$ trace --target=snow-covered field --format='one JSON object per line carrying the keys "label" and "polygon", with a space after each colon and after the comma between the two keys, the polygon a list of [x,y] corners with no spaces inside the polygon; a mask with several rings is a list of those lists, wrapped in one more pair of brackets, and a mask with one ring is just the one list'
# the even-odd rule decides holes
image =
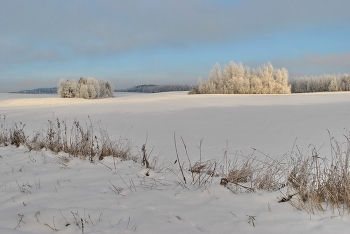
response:
{"label": "snow-covered field", "polygon": [[115,163],[108,157],[101,162],[95,164],[75,158],[67,162],[65,154],[54,154],[48,151],[30,152],[24,147],[16,148],[11,146],[0,148],[0,233],[167,233],[327,233],[332,232],[347,233],[350,222],[349,215],[341,216],[330,211],[313,215],[303,211],[294,211],[290,204],[277,202],[281,192],[259,192],[247,194],[235,194],[218,183],[221,178],[214,178],[212,185],[200,188],[188,185],[186,189],[179,182],[178,166],[172,163],[177,159],[174,144],[174,132],[177,138],[180,160],[185,163],[186,159],[180,136],[184,139],[192,162],[199,159],[199,144],[202,139],[202,159],[221,159],[227,149],[229,158],[236,152],[247,156],[255,148],[272,157],[280,156],[290,151],[295,141],[298,148],[306,154],[311,143],[318,149],[321,157],[328,157],[330,152],[328,132],[342,143],[350,126],[350,93],[323,93],[280,95],[186,95],[185,91],[153,94],[115,93],[115,98],[98,100],[62,99],[55,95],[0,94],[0,115],[6,115],[8,122],[23,122],[27,133],[40,129],[50,120],[57,118],[71,123],[76,119],[83,122],[91,119],[93,123],[104,126],[112,138],[127,137],[133,141],[135,155],[147,140],[147,151],[152,152],[151,158],[155,157],[169,167],[168,170],[151,172],[146,176],[147,170],[130,161]]}

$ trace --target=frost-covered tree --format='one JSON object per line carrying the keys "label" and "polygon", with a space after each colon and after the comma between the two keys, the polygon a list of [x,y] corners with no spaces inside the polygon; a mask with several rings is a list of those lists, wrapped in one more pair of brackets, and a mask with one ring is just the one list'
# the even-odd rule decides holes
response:
{"label": "frost-covered tree", "polygon": [[67,84],[69,81],[65,79],[60,79],[58,85],[58,91],[57,89],[58,94],[62,97],[66,97],[67,95]]}
{"label": "frost-covered tree", "polygon": [[263,65],[261,73],[263,88],[263,93],[266,94],[273,94],[274,92],[275,86],[276,86],[274,78],[274,69],[271,63],[267,63],[266,65]]}
{"label": "frost-covered tree", "polygon": [[262,80],[256,75],[252,75],[251,77],[250,84],[250,93],[253,94],[262,94],[263,90]]}
{"label": "frost-covered tree", "polygon": [[91,85],[87,85],[87,90],[89,99],[95,99],[97,97],[97,93],[95,89],[94,90],[94,86],[90,84]]}
{"label": "frost-covered tree", "polygon": [[114,89],[113,85],[109,82],[107,81],[105,84],[105,96],[108,97],[113,97]]}
{"label": "frost-covered tree", "polygon": [[336,77],[333,77],[329,79],[331,80],[328,86],[328,90],[331,92],[337,91],[339,90],[338,83]]}
{"label": "frost-covered tree", "polygon": [[215,90],[218,90],[223,88],[223,84],[221,68],[219,63],[216,63],[209,73],[209,80],[211,80],[212,85],[215,86]]}
{"label": "frost-covered tree", "polygon": [[88,88],[89,87],[85,84],[80,84],[79,94],[80,98],[88,99],[90,98]]}
{"label": "frost-covered tree", "polygon": [[341,79],[340,85],[340,89],[343,91],[350,91],[350,75],[348,74],[344,74]]}
{"label": "frost-covered tree", "polygon": [[106,95],[105,83],[107,83],[103,80],[100,80],[98,81],[100,93],[99,94],[101,98],[102,98],[106,97],[107,93]]}
{"label": "frost-covered tree", "polygon": [[234,88],[234,87],[231,77],[232,79],[232,71],[230,67],[226,65],[225,65],[222,73],[223,87],[223,94],[229,94],[231,90],[235,89]]}
{"label": "frost-covered tree", "polygon": [[90,98],[94,99],[95,98],[99,98],[100,96],[100,86],[98,80],[97,80],[93,78],[89,77],[88,79],[87,77],[87,82],[89,94]]}
{"label": "frost-covered tree", "polygon": [[78,82],[74,79],[70,80],[62,79],[59,82],[57,91],[60,96],[64,98],[80,98],[89,99],[102,98],[113,97],[114,89],[113,85],[112,85],[107,81],[101,80],[97,80],[94,78],[88,77],[90,78],[80,78]]}
{"label": "frost-covered tree", "polygon": [[76,96],[77,92],[77,85],[75,80],[71,80],[71,81],[63,79],[62,78],[59,82],[58,86],[58,90],[57,91],[60,95],[61,97],[66,98],[73,98]]}

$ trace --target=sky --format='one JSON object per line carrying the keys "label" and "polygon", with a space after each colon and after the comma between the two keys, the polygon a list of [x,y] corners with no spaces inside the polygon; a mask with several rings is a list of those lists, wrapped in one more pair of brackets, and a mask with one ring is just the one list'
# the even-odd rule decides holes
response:
{"label": "sky", "polygon": [[55,87],[61,78],[93,77],[111,81],[117,90],[141,84],[184,84],[195,85],[199,77],[207,79],[210,70],[217,61],[222,67],[232,61],[254,68],[270,61],[277,68],[285,67],[289,72],[290,78],[323,74],[350,73],[350,25],[350,0],[175,0],[44,0],[0,0],[0,92],[16,91],[44,87]]}

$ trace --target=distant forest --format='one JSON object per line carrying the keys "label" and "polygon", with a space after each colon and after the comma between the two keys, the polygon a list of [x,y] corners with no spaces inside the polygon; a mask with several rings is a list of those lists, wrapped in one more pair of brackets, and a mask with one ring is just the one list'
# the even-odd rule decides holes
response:
{"label": "distant forest", "polygon": [[167,92],[174,91],[190,91],[193,87],[194,86],[184,85],[139,85],[123,90],[119,90],[117,91],[128,92],[132,92],[151,93]]}
{"label": "distant forest", "polygon": [[[182,85],[161,85],[147,84],[135,86],[126,89],[114,90],[116,92],[129,92],[154,93],[176,91],[189,91],[189,94],[261,94],[286,93],[328,92],[343,91],[350,91],[350,74],[339,74],[335,75],[325,74],[317,76],[304,77],[300,77],[289,79],[288,71],[285,68],[279,69],[274,68],[271,63],[262,66],[257,69],[252,69],[239,63],[230,62],[228,66],[227,64],[222,71],[218,62],[210,72],[208,80],[204,81],[200,80],[198,86]],[[112,92],[113,86],[107,82],[107,92],[104,82],[98,81],[101,83],[95,95],[85,95],[85,98],[102,97],[113,96]],[[10,93],[35,94],[54,94],[60,92],[56,86],[52,88],[38,88],[30,90],[24,90]],[[61,80],[61,90],[63,90],[63,86],[70,87],[68,90],[73,91],[67,93],[79,93],[78,89],[72,88],[68,84],[74,83],[78,87],[79,82]]]}
{"label": "distant forest", "polygon": [[38,88],[30,90],[23,90],[16,92],[12,92],[10,93],[14,93],[31,94],[57,94],[57,87],[52,87],[54,88]]}

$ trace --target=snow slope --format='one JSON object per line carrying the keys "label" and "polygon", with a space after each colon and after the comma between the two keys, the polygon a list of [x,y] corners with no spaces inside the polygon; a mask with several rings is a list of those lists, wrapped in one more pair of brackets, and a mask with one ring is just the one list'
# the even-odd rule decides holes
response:
{"label": "snow slope", "polygon": [[[109,158],[104,159],[103,164],[95,164],[75,159],[65,164],[62,159],[65,155],[54,155],[48,151],[34,152],[28,152],[25,148],[1,147],[0,152],[1,195],[0,226],[0,233],[77,233],[90,233],[272,233],[329,233],[333,231],[340,233],[347,233],[350,222],[349,216],[340,217],[329,212],[310,216],[304,211],[293,211],[293,207],[286,203],[277,203],[277,197],[282,195],[278,192],[269,193],[263,192],[237,195],[217,183],[205,188],[198,188],[190,186],[186,188],[176,183],[177,179],[172,172],[164,173],[157,173],[151,172],[149,176],[145,176],[146,170],[130,161],[116,163],[115,169],[113,161]],[[250,216],[254,216],[254,223],[248,223]]]}
{"label": "snow slope", "polygon": [[184,150],[180,143],[180,135],[184,138],[192,161],[199,160],[199,140],[203,139],[202,155],[205,159],[222,158],[224,149],[233,154],[238,150],[248,155],[254,147],[272,156],[278,156],[290,151],[296,138],[300,149],[306,152],[311,144],[320,147],[325,143],[320,151],[322,156],[327,157],[329,150],[327,143],[329,139],[327,128],[340,142],[349,127],[350,93],[327,93],[276,95],[200,95],[190,96],[183,92],[168,93],[150,94],[117,93],[115,98],[98,100],[62,99],[54,95],[0,94],[0,115],[6,115],[8,121],[24,122],[28,133],[45,125],[46,121],[57,117],[70,123],[76,118],[81,121],[88,121],[89,116],[95,124],[100,121],[112,137],[128,136],[139,149],[147,140],[148,152],[154,147],[152,155],[168,165],[168,169],[156,172],[150,171],[147,177],[145,169],[131,161],[114,163],[112,159],[107,157],[100,163],[91,163],[78,159],[64,160],[69,156],[62,154],[56,155],[48,151],[30,152],[24,147],[0,147],[0,233],[188,233],[311,233],[348,232],[350,220],[348,216],[340,216],[329,211],[314,215],[301,211],[294,211],[290,204],[277,202],[281,192],[264,192],[235,194],[218,183],[220,178],[214,178],[211,186],[198,188],[194,186],[179,184],[179,170],[172,162],[176,159],[173,136],[176,132],[181,160],[185,160]]}

